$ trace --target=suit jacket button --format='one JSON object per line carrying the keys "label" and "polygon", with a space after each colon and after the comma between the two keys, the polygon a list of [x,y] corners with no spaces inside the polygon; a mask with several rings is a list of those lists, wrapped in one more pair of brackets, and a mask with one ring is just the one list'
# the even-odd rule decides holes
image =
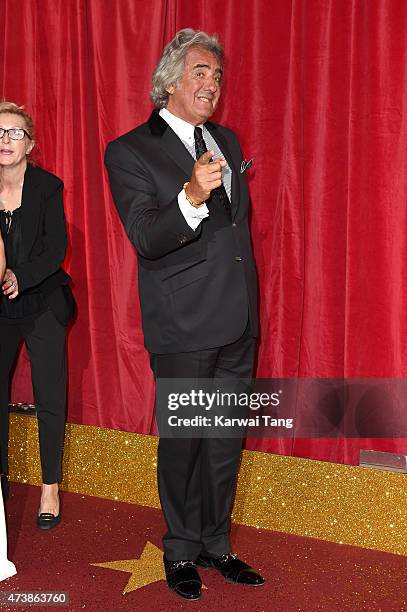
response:
{"label": "suit jacket button", "polygon": [[242,261],[242,257],[238,256],[236,256],[235,259],[236,262],[240,262]]}
{"label": "suit jacket button", "polygon": [[232,224],[232,227],[236,227],[237,225],[234,221]]}

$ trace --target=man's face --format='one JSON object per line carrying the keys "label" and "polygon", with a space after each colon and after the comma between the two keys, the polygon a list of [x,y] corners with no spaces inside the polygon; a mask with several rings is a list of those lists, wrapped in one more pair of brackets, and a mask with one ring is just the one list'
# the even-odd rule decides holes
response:
{"label": "man's face", "polygon": [[215,55],[205,49],[198,47],[193,47],[187,52],[184,69],[179,85],[168,87],[169,99],[166,109],[171,113],[193,125],[197,125],[206,121],[215,111],[220,95],[222,75],[222,69]]}

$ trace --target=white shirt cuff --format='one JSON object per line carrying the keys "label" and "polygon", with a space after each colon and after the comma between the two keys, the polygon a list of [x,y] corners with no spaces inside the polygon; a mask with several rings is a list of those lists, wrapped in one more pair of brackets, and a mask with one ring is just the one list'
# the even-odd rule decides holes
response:
{"label": "white shirt cuff", "polygon": [[184,189],[178,195],[178,202],[180,210],[184,217],[188,225],[195,231],[203,219],[209,216],[209,211],[205,203],[198,208],[193,207],[188,201]]}

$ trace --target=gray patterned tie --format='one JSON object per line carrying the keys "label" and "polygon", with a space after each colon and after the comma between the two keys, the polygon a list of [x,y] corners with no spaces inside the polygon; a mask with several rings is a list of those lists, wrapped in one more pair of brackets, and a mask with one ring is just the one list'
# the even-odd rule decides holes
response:
{"label": "gray patterned tie", "polygon": [[[207,150],[206,144],[202,132],[202,128],[198,127],[195,127],[194,132],[194,136],[196,157],[197,161]],[[230,202],[223,183],[222,185],[211,192],[211,196],[218,198],[228,214],[231,215],[231,207]]]}

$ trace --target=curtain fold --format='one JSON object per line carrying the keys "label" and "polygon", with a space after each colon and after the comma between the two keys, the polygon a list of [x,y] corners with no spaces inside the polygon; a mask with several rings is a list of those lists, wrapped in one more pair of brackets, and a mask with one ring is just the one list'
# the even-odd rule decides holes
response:
{"label": "curtain fold", "polygon": [[[251,226],[260,283],[261,329],[257,368],[257,377],[358,379],[363,378],[401,378],[407,375],[407,324],[404,315],[407,298],[406,196],[407,188],[407,4],[402,0],[238,0],[225,0],[221,4],[208,0],[155,0],[151,2],[136,0],[1,0],[0,95],[25,105],[36,122],[41,165],[63,178],[70,243],[65,265],[73,278],[79,316],[69,334],[69,421],[144,433],[152,431],[154,390],[141,330],[135,252],[126,237],[112,203],[102,159],[107,142],[148,119],[152,107],[149,98],[151,74],[164,45],[184,26],[219,33],[226,50],[226,83],[215,119],[238,132],[245,158],[255,160],[248,175],[253,203]],[[406,439],[334,437],[248,440],[248,448],[357,464],[360,447],[407,453]],[[31,397],[27,356],[23,351],[14,377],[13,400],[28,401]],[[374,407],[376,417],[386,430],[386,416],[399,401],[388,387]],[[294,418],[302,419],[300,400],[292,408]]]}

